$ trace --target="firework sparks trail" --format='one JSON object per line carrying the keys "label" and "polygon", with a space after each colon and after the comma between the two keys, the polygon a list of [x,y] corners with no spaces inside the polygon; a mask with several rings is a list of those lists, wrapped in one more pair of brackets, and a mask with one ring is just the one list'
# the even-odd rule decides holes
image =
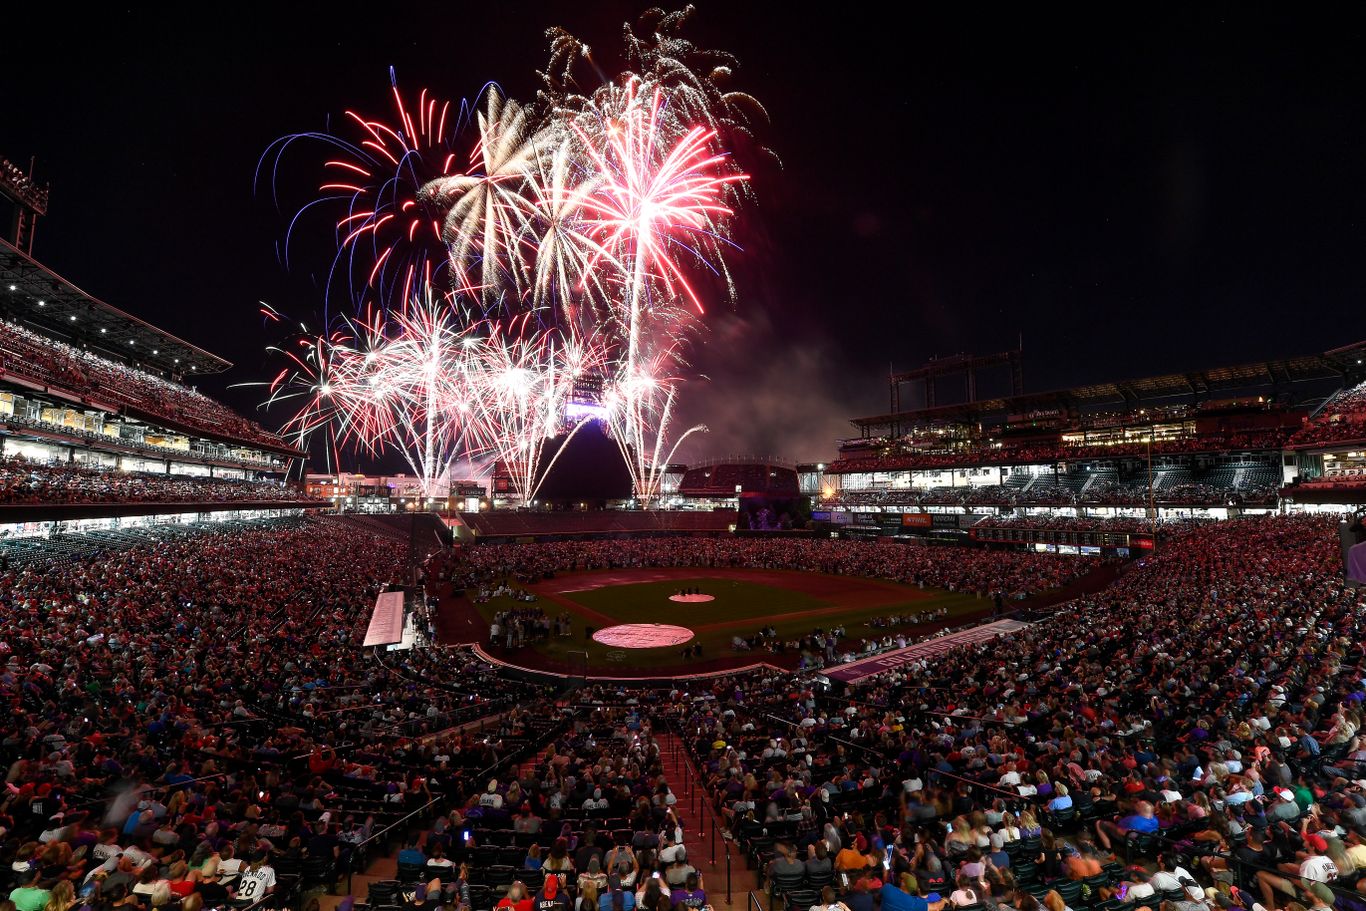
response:
{"label": "firework sparks trail", "polygon": [[295,400],[298,409],[283,430],[304,445],[317,432],[326,432],[334,451],[359,451],[375,456],[384,451],[398,451],[421,481],[424,497],[431,496],[455,459],[478,457],[475,441],[483,434],[475,425],[479,411],[471,401],[478,390],[464,364],[472,335],[456,328],[447,306],[428,291],[387,324],[372,320],[346,320],[342,329],[326,334],[299,339],[300,352],[282,349],[290,364],[271,383],[268,403]]}
{"label": "firework sparks trail", "polygon": [[447,255],[440,224],[418,200],[420,188],[435,180],[454,175],[459,162],[453,141],[470,118],[465,105],[454,111],[450,102],[437,99],[426,89],[406,99],[391,67],[390,76],[393,111],[390,119],[365,117],[350,109],[342,114],[347,136],[325,132],[306,132],[283,137],[269,146],[257,166],[256,184],[259,188],[268,161],[272,196],[278,201],[277,179],[287,152],[299,141],[323,144],[331,153],[322,163],[321,196],[295,213],[285,236],[283,258],[287,267],[294,230],[315,205],[337,206],[342,214],[333,221],[337,250],[330,267],[323,301],[331,300],[333,282],[341,275],[349,280],[351,297],[357,305],[368,292],[385,305],[403,306],[418,290],[421,282],[446,268]]}
{"label": "firework sparks trail", "polygon": [[648,509],[659,497],[664,472],[673,459],[680,445],[694,434],[706,432],[705,425],[691,426],[670,443],[671,420],[677,393],[677,381],[671,378],[662,378],[647,367],[640,367],[633,373],[619,376],[605,394],[606,420],[631,477],[635,494],[643,509]]}
{"label": "firework sparks trail", "polygon": [[566,407],[580,387],[599,390],[602,418],[625,459],[643,506],[657,500],[662,471],[696,426],[671,441],[671,424],[690,334],[705,310],[700,276],[719,279],[733,302],[736,293],[726,261],[736,200],[748,199],[749,180],[725,147],[731,137],[754,143],[751,125],[768,116],[752,97],[726,89],[736,62],[728,55],[699,49],[680,35],[693,8],[674,13],[650,12],[624,31],[629,71],[612,79],[595,70],[592,89],[581,90],[574,71],[592,58],[587,46],[563,30],[551,30],[551,59],[536,106],[522,106],[488,85],[481,104],[453,110],[424,91],[413,100],[393,86],[394,117],[387,122],[346,112],[355,140],[319,133],[288,136],[273,145],[272,189],[286,148],[301,137],[325,141],[340,152],[324,163],[323,197],[299,210],[285,235],[285,256],[294,227],[313,205],[342,200],[346,214],[335,222],[338,250],[330,275],[344,270],[378,308],[378,315],[344,320],[336,331],[308,337],[283,352],[288,364],[271,385],[270,402],[294,398],[303,403],[285,429],[301,439],[326,430],[334,448],[400,451],[429,490],[457,456],[502,463],[522,501],[528,503],[582,421],[573,424]]}
{"label": "firework sparks trail", "polygon": [[721,200],[727,185],[747,181],[748,175],[723,170],[727,156],[710,151],[715,132],[695,126],[674,143],[661,131],[663,96],[657,88],[648,99],[637,94],[634,80],[627,88],[627,102],[620,116],[607,122],[599,137],[591,137],[576,126],[587,153],[603,178],[598,192],[583,197],[582,205],[602,252],[589,267],[610,256],[626,276],[624,321],[627,331],[627,374],[634,372],[639,348],[643,308],[648,307],[652,291],[668,300],[684,298],[702,314],[703,306],[677,259],[682,253],[698,259],[697,250],[715,242],[717,221],[734,213]]}
{"label": "firework sparks trail", "polygon": [[[525,227],[530,208],[525,193],[537,148],[527,111],[492,86],[487,90],[487,109],[476,114],[478,136],[466,173],[440,177],[423,186],[418,197],[424,205],[445,212],[441,238],[447,243],[461,292],[501,306],[500,292],[504,287],[519,298],[528,272],[519,240]],[[470,276],[477,266],[480,275],[478,287],[472,285]]]}
{"label": "firework sparks trail", "polygon": [[474,398],[480,411],[478,425],[484,434],[483,443],[491,457],[502,463],[523,503],[533,501],[544,478],[577,431],[589,420],[584,416],[563,433],[568,422],[567,408],[578,382],[600,369],[604,350],[594,338],[584,339],[531,329],[523,317],[506,328],[491,323],[489,335],[471,347],[480,393]]}

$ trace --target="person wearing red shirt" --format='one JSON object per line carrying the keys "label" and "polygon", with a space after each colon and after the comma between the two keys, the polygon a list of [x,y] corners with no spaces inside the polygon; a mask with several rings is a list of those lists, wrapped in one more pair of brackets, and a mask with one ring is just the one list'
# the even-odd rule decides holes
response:
{"label": "person wearing red shirt", "polygon": [[531,898],[528,894],[525,884],[519,880],[513,882],[505,896],[494,906],[499,909],[512,909],[512,911],[532,911],[533,903]]}

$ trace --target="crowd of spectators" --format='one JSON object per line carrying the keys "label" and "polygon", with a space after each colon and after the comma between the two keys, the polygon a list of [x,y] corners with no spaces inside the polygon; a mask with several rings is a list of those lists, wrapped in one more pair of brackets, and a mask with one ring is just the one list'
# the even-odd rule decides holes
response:
{"label": "crowd of spectators", "polygon": [[[1120,505],[1144,504],[1149,501],[1150,491],[1147,479],[1125,482],[1099,478],[1087,486],[1083,477],[1070,484],[1041,480],[1028,486],[992,485],[841,491],[825,501],[826,505],[841,505],[851,508],[878,506],[962,506],[966,507]],[[1230,505],[1270,505],[1276,502],[1279,484],[1254,480],[1250,482],[1224,485],[1202,481],[1194,481],[1166,486],[1152,492],[1153,501],[1164,504],[1217,506]]]}
{"label": "crowd of spectators", "polygon": [[[490,678],[488,667],[464,652],[367,659],[360,646],[375,594],[401,571],[405,547],[337,520],[291,520],[251,524],[220,533],[204,531],[125,549],[0,565],[0,693],[14,722],[0,744],[8,772],[0,809],[0,874],[14,903],[38,908],[54,897],[89,908],[123,907],[142,891],[154,906],[173,896],[187,908],[265,897],[279,872],[310,860],[334,867],[379,824],[442,795],[462,801],[469,771],[488,767],[546,689]],[[454,726],[496,710],[508,713],[477,739]]]}
{"label": "crowd of spectators", "polygon": [[109,434],[34,417],[11,414],[0,416],[0,421],[8,430],[31,429],[56,434],[66,439],[76,439],[95,444],[99,448],[142,453],[157,459],[203,459],[257,469],[282,470],[286,464],[281,456],[248,450],[226,444],[217,444],[199,441],[188,451],[170,443],[151,443]]}
{"label": "crowd of spectators", "polygon": [[415,839],[398,856],[398,881],[371,885],[369,899],[372,906],[404,901],[394,890],[414,882],[418,901],[430,900],[440,907],[486,909],[496,907],[523,911],[531,907],[586,911],[699,909],[709,906],[705,882],[688,857],[684,842],[687,817],[664,773],[664,750],[647,714],[630,704],[585,706],[576,699],[572,727],[510,777],[489,779],[486,787],[436,821],[424,840]]}
{"label": "crowd of spectators", "polygon": [[980,550],[814,539],[676,538],[488,545],[470,549],[465,563],[445,569],[459,587],[469,590],[502,579],[530,583],[556,573],[611,568],[672,567],[715,567],[804,570],[882,579],[961,592],[1014,596],[1057,588],[1077,578],[1088,570],[1091,564],[1044,554],[987,552]]}
{"label": "crowd of spectators", "polygon": [[[570,614],[562,611],[553,618],[540,607],[526,607],[498,611],[490,622],[489,637],[490,644],[511,649],[549,640],[553,634],[558,637],[568,637],[572,634]],[[504,585],[509,596],[520,597],[529,600],[534,600],[533,594]]]}
{"label": "crowd of spectators", "polygon": [[1200,520],[1173,518],[1150,518],[1138,516],[1070,516],[1050,514],[1016,515],[986,516],[975,524],[973,528],[1009,528],[1088,532],[1146,532],[1156,528],[1164,532],[1208,520]]}
{"label": "crowd of spectators", "polygon": [[1306,446],[1351,441],[1366,440],[1366,381],[1354,386],[1343,389],[1330,398],[1312,418],[1306,418],[1303,426],[1290,437],[1289,444],[1293,446]]}
{"label": "crowd of spectators", "polygon": [[1297,479],[1296,486],[1310,489],[1321,488],[1349,488],[1366,486],[1366,467],[1338,467],[1325,470],[1323,474],[1319,477],[1302,480]]}
{"label": "crowd of spectators", "polygon": [[191,388],[42,335],[9,321],[0,321],[0,371],[21,376],[83,395],[104,404],[128,407],[199,431],[228,436],[248,442],[277,447],[284,445],[279,436],[240,416],[221,403]]}
{"label": "crowd of spectators", "polygon": [[41,462],[14,456],[0,458],[0,504],[168,503],[173,502],[196,503],[250,501],[299,501],[310,499],[299,490],[276,481],[257,481],[129,471],[64,462]]}
{"label": "crowd of spectators", "polygon": [[[0,692],[16,721],[0,742],[8,768],[0,810],[0,869],[18,911],[175,903],[185,911],[268,895],[288,869],[315,861],[341,865],[386,821],[443,797],[449,808],[398,856],[400,882],[423,883],[412,899],[373,888],[370,903],[526,911],[526,904],[586,910],[705,908],[707,888],[683,847],[688,823],[665,774],[659,730],[680,732],[719,816],[789,907],[888,911],[1076,909],[1210,911],[1216,907],[1366,910],[1366,673],[1366,592],[1345,586],[1332,517],[1270,516],[1206,523],[1166,523],[1163,545],[1110,586],[1010,635],[929,654],[868,679],[854,695],[826,693],[818,676],[770,671],[693,681],[672,693],[588,685],[557,706],[552,688],[514,682],[463,649],[366,655],[360,645],[375,594],[400,576],[406,547],[341,520],[299,519],[185,536],[123,550],[0,567]],[[1070,580],[1087,564],[1058,556],[843,541],[674,538],[485,546],[435,554],[424,567],[432,580],[469,589],[584,569],[678,566],[818,570],[986,593],[1049,589]],[[532,759],[476,779],[514,744],[547,744]],[[487,716],[492,729],[460,730],[460,723]],[[837,647],[841,631],[831,630],[816,647]]]}
{"label": "crowd of spectators", "polygon": [[813,904],[821,888],[833,886],[848,907],[934,908],[938,903],[1033,911],[1040,905],[1075,908],[1107,898],[1109,908],[1360,908],[1366,905],[1366,756],[1361,739],[1366,596],[1344,585],[1331,517],[1280,516],[1191,525],[1174,531],[1164,548],[1106,589],[1047,621],[1001,638],[945,652],[876,676],[852,698],[823,695],[816,680],[773,674],[715,681],[657,708],[688,734],[712,795],[741,845],[762,860],[774,886]]}
{"label": "crowd of spectators", "polygon": [[1245,432],[1212,433],[1156,440],[1150,446],[1147,440],[1122,443],[1098,442],[1093,443],[1035,442],[1024,444],[1002,444],[989,440],[949,452],[920,451],[886,455],[853,455],[835,460],[827,468],[827,473],[842,474],[861,472],[966,468],[985,466],[1040,464],[1092,459],[1146,458],[1150,451],[1154,455],[1165,455],[1280,450],[1286,443],[1288,433],[1278,430],[1257,430]]}

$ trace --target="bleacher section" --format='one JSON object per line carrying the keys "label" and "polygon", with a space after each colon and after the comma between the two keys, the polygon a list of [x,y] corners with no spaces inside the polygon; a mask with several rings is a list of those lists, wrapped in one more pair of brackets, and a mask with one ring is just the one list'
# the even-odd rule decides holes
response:
{"label": "bleacher section", "polygon": [[13,322],[0,320],[0,379],[13,378],[31,389],[35,385],[64,399],[73,399],[105,411],[124,411],[216,438],[234,438],[275,450],[294,451],[278,436],[243,418],[215,400],[185,386],[93,354],[28,329]]}
{"label": "bleacher section", "polygon": [[728,498],[736,495],[737,488],[744,493],[762,493],[777,497],[795,497],[800,495],[799,481],[795,471],[792,467],[763,462],[737,460],[692,467],[685,472],[679,484],[679,494],[688,497]]}
{"label": "bleacher section", "polygon": [[1335,443],[1366,442],[1366,381],[1359,384],[1342,389],[1327,400],[1321,408],[1310,417],[1305,419],[1304,426],[1292,435],[1288,445],[1297,448],[1311,448]]}
{"label": "bleacher section", "polygon": [[[842,505],[850,508],[876,506],[1026,506],[1143,505],[1149,498],[1147,467],[1142,462],[1129,464],[1122,470],[1105,463],[1056,475],[1013,473],[1001,485],[951,486],[889,490],[844,490],[828,505]],[[1167,462],[1153,470],[1152,487],[1156,503],[1174,505],[1226,505],[1232,501],[1246,505],[1261,505],[1274,503],[1281,476],[1279,467],[1271,461],[1246,458],[1204,467],[1191,465],[1173,466]]]}
{"label": "bleacher section", "polygon": [[416,540],[419,550],[424,553],[451,543],[452,537],[449,527],[437,516],[430,513],[385,515],[351,514],[337,520],[380,536],[406,545],[412,540]]}
{"label": "bleacher section", "polygon": [[20,458],[0,458],[0,506],[111,503],[188,503],[289,501],[294,502],[309,500],[301,491],[274,481],[257,481],[117,470],[64,463],[42,463]]}
{"label": "bleacher section", "polygon": [[660,532],[685,532],[718,533],[727,531],[736,521],[735,511],[572,511],[550,512],[524,511],[497,511],[480,513],[461,513],[459,519],[479,538],[637,534]]}

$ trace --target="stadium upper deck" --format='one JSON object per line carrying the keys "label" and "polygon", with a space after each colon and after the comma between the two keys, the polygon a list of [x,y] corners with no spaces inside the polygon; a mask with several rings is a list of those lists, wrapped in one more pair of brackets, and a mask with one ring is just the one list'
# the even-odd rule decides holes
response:
{"label": "stadium upper deck", "polygon": [[852,420],[862,435],[841,442],[839,457],[826,468],[847,504],[1058,506],[1147,504],[1273,506],[1284,485],[1294,485],[1296,494],[1350,482],[1366,489],[1366,425],[1366,346],[1365,342],[1318,354],[891,413]]}
{"label": "stadium upper deck", "polygon": [[1331,389],[1366,381],[1366,340],[1325,353],[1080,386],[1062,390],[1016,395],[852,419],[862,439],[896,438],[938,425],[980,425],[987,428],[1013,428],[1025,423],[1037,425],[1041,419],[1056,421],[1060,428],[1068,421],[1078,424],[1099,413],[1102,419],[1116,415],[1141,416],[1146,409],[1164,406],[1199,406],[1226,400],[1256,400],[1293,405],[1320,399]]}
{"label": "stadium upper deck", "polygon": [[[852,419],[861,436],[841,442],[840,458],[826,470],[837,475],[873,470],[1018,465],[1084,458],[1147,456],[1148,452],[1170,454],[1281,450],[1289,444],[1351,437],[1361,427],[1340,412],[1358,413],[1351,390],[1364,379],[1365,342],[1323,354],[1084,386]],[[1349,387],[1326,400],[1340,434],[1314,432],[1323,409],[1314,408],[1333,388]]]}
{"label": "stadium upper deck", "polygon": [[0,241],[0,522],[12,531],[17,523],[234,509],[281,509],[308,500],[279,481],[303,452],[183,382],[187,377],[222,372],[230,363],[89,295],[10,244]]}
{"label": "stadium upper deck", "polygon": [[[0,404],[0,417],[21,427],[58,433],[68,430],[114,445],[143,444],[146,437],[182,437],[201,446],[179,446],[187,455],[240,462],[278,464],[302,454],[279,437],[181,382],[186,378],[227,370],[232,364],[89,295],[9,243],[0,240],[0,384],[8,395]],[[51,421],[54,409],[63,412]]]}

